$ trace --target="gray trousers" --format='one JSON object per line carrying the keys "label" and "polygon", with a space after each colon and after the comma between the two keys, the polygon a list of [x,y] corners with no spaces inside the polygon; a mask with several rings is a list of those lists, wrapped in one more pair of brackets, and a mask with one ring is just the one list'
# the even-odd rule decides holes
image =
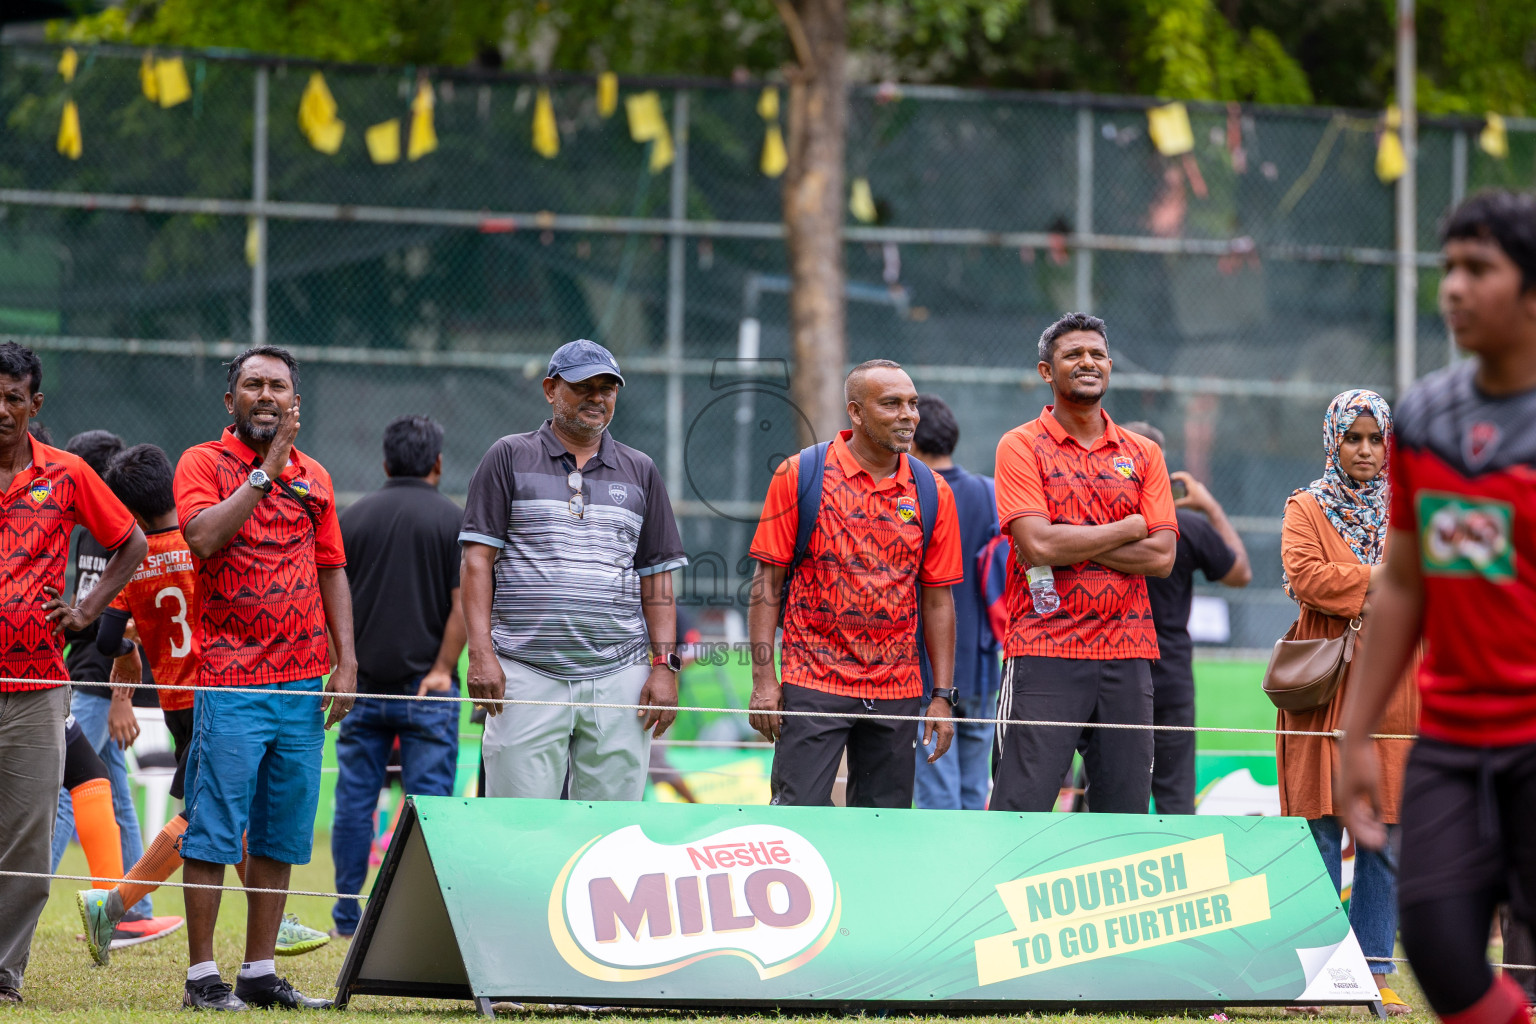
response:
{"label": "gray trousers", "polygon": [[644,661],[595,679],[569,680],[550,677],[506,658],[499,659],[506,676],[505,698],[558,702],[551,705],[511,705],[486,721],[482,747],[486,778],[486,796],[559,799],[569,769],[571,800],[634,801],[643,798],[651,739],[635,709],[581,708],[575,702],[636,704],[651,669]]}
{"label": "gray trousers", "polygon": [[[64,723],[68,708],[69,688],[61,686],[43,690],[0,693],[0,870],[46,873],[50,870],[52,833],[64,763]],[[0,986],[20,990],[36,925],[50,892],[50,881],[0,875]]]}

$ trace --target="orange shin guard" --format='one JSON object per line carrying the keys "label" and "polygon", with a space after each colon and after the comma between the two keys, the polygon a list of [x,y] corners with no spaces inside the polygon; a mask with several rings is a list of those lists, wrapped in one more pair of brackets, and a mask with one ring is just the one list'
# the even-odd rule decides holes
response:
{"label": "orange shin guard", "polygon": [[98,887],[109,887],[115,883],[100,880],[123,878],[123,866],[120,830],[115,818],[110,782],[104,778],[88,780],[70,790],[76,829],[86,856],[90,871],[96,878]]}
{"label": "orange shin guard", "polygon": [[155,890],[183,864],[179,850],[180,842],[188,823],[184,817],[177,815],[158,833],[141,859],[133,866],[125,877],[133,881],[117,886],[123,907],[132,907]]}

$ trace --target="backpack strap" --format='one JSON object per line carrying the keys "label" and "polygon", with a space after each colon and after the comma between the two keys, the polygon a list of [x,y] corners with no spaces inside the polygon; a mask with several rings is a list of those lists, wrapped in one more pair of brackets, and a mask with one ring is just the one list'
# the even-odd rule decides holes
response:
{"label": "backpack strap", "polygon": [[822,442],[804,449],[799,453],[797,495],[797,525],[795,542],[791,560],[787,568],[780,595],[779,624],[782,628],[791,583],[800,565],[806,557],[819,515],[823,490],[826,461],[830,442]]}
{"label": "backpack strap", "polygon": [[916,630],[916,642],[923,685],[923,699],[925,704],[932,699],[931,694],[934,684],[932,668],[926,649],[922,617],[922,595],[920,578],[928,547],[937,519],[939,501],[937,484],[933,471],[923,462],[908,455],[904,455],[912,475],[917,494],[922,530],[922,541],[918,563]]}

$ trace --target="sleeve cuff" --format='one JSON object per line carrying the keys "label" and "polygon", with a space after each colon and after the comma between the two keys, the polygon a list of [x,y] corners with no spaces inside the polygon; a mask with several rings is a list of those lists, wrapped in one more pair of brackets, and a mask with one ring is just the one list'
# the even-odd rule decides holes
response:
{"label": "sleeve cuff", "polygon": [[343,559],[335,562],[317,560],[316,564],[318,569],[345,569],[347,562]]}
{"label": "sleeve cuff", "polygon": [[113,543],[102,545],[109,551],[114,553],[122,547],[131,536],[137,525],[137,522],[130,522],[127,528],[117,540]]}
{"label": "sleeve cuff", "polygon": [[478,533],[463,530],[458,536],[458,541],[461,545],[467,542],[481,544],[502,550],[506,545],[505,540]]}
{"label": "sleeve cuff", "polygon": [[195,518],[204,511],[214,506],[210,504],[201,504],[203,505],[194,506],[184,511],[178,509],[178,529],[184,534],[186,529]]}
{"label": "sleeve cuff", "polygon": [[637,569],[637,576],[645,577],[659,573],[671,571],[688,565],[688,559],[684,556],[671,559],[655,565],[643,568]]}
{"label": "sleeve cuff", "polygon": [[919,584],[926,587],[940,587],[956,585],[964,581],[963,573],[951,578],[934,581],[919,577]]}
{"label": "sleeve cuff", "polygon": [[1178,530],[1176,521],[1174,522],[1166,522],[1151,524],[1148,528],[1148,533],[1149,537],[1153,533],[1164,531],[1171,531],[1177,534]]}
{"label": "sleeve cuff", "polygon": [[1026,517],[1034,517],[1049,520],[1049,516],[1045,513],[1041,511],[1032,509],[1026,509],[1009,512],[1001,519],[999,527],[1000,531],[1006,532],[1009,525],[1014,520]]}
{"label": "sleeve cuff", "polygon": [[790,558],[781,559],[767,554],[758,550],[749,550],[749,556],[757,561],[781,567],[788,567],[790,563]]}

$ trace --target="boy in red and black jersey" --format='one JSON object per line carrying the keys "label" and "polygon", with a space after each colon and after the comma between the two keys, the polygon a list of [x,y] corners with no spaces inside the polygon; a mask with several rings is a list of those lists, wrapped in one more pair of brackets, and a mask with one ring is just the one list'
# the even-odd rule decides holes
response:
{"label": "boy in red and black jersey", "polygon": [[1392,462],[1391,537],[1384,571],[1373,585],[1362,662],[1341,719],[1339,802],[1351,833],[1366,846],[1381,845],[1386,835],[1377,817],[1378,773],[1370,735],[1417,645],[1426,649],[1417,677],[1422,699],[1421,727],[1404,779],[1399,887],[1401,934],[1410,961],[1433,1010],[1451,1024],[1529,1022],[1523,991],[1507,974],[1495,980],[1484,954],[1497,904],[1508,899],[1518,917],[1530,924],[1536,907],[1536,605],[1536,217],[1536,198],[1498,191],[1473,197],[1452,212],[1443,233],[1444,276],[1440,288],[1440,307],[1459,347],[1476,356],[1425,378],[1397,404],[1397,451]]}

